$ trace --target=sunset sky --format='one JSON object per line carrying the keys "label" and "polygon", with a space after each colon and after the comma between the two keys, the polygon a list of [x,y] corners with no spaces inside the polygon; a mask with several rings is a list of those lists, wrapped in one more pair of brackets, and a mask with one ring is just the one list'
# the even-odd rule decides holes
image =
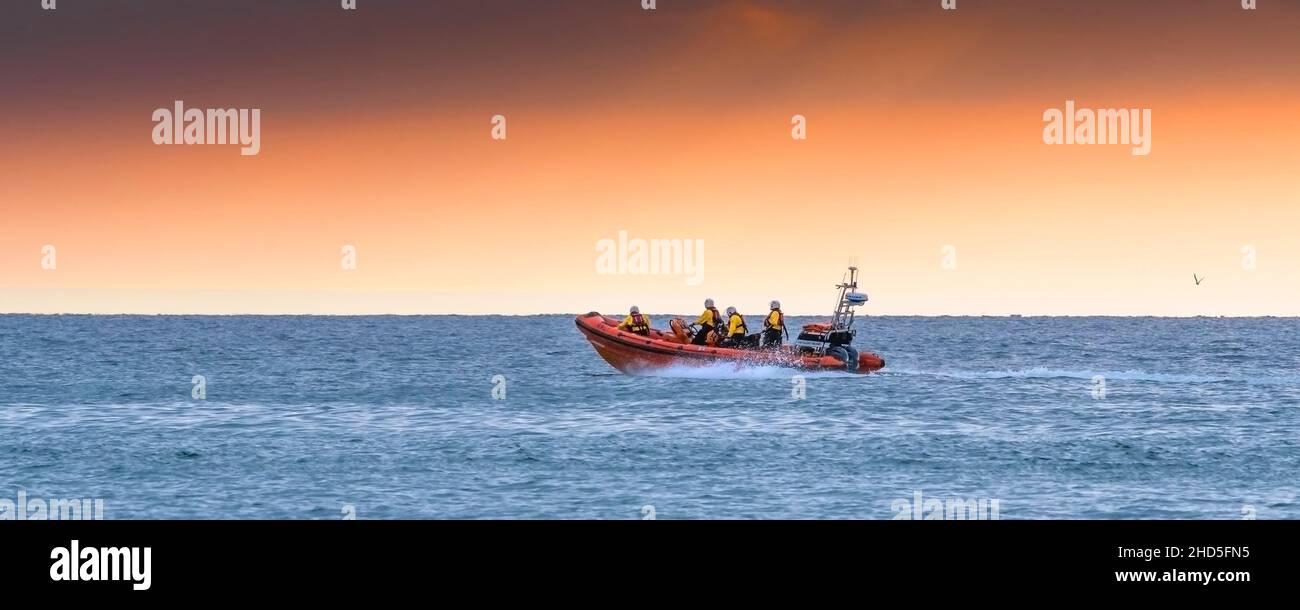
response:
{"label": "sunset sky", "polygon": [[[59,0],[56,11],[42,11],[39,0],[7,0],[0,8],[0,313],[550,313],[623,310],[634,302],[647,312],[695,313],[704,297],[757,314],[775,297],[793,314],[829,313],[844,267],[856,259],[871,314],[1180,315],[1300,315],[1300,2],[1268,0],[1245,12],[1238,1],[959,0],[957,11],[942,11],[937,0],[662,0],[649,12],[636,0],[358,0],[358,10],[342,11],[337,0]],[[151,141],[152,112],[179,100],[194,108],[261,108],[261,153],[242,157],[237,146],[158,146]],[[1043,142],[1043,113],[1070,100],[1085,108],[1150,108],[1152,152],[1135,157],[1128,146],[1049,146]],[[705,240],[703,283],[694,287],[682,276],[600,275],[595,244],[621,231],[638,238]],[[493,115],[506,116],[508,139],[491,139]],[[791,138],[793,115],[807,117],[807,140]],[[343,246],[357,247],[357,269],[341,268]],[[56,269],[41,268],[44,245],[56,247]],[[956,267],[943,268],[943,247],[955,247]],[[1253,249],[1255,268],[1243,267],[1243,248]]]}

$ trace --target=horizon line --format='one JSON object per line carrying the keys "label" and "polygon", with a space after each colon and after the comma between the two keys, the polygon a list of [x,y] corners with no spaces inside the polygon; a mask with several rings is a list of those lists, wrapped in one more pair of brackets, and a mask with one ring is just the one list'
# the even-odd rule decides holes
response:
{"label": "horizon line", "polygon": [[[337,317],[341,318],[360,317],[508,317],[577,316],[598,312],[590,311],[581,313],[572,312],[514,313],[161,313],[150,313],[28,312],[0,312],[0,317],[15,316],[51,316],[112,317]],[[1262,318],[1279,319],[1300,319],[1300,315],[1257,314],[1253,315],[1217,314],[1173,315],[1151,314],[858,314],[858,318],[1149,318],[1172,319],[1223,318],[1254,319]],[[651,313],[646,316],[695,317],[691,314]],[[825,314],[787,314],[791,317],[832,317]],[[752,314],[741,314],[747,316],[763,316],[763,312]],[[622,314],[602,314],[614,317]]]}

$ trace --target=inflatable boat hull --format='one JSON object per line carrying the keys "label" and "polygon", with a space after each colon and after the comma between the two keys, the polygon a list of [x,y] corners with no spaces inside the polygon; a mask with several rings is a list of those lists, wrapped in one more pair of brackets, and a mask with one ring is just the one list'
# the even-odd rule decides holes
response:
{"label": "inflatable boat hull", "polygon": [[802,354],[788,346],[772,349],[739,349],[693,345],[683,342],[683,337],[653,328],[649,337],[617,329],[619,320],[594,312],[577,316],[575,323],[599,355],[615,368],[625,373],[636,374],[674,366],[707,366],[722,363],[732,363],[743,366],[776,366],[812,370],[836,370],[866,374],[884,368],[884,359],[873,353],[859,352],[857,367],[846,367],[844,361],[827,355]]}

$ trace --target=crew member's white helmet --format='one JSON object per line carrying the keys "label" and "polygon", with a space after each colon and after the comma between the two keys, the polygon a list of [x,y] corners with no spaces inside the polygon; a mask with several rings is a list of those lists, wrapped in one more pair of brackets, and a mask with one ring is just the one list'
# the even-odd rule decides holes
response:
{"label": "crew member's white helmet", "polygon": [[706,298],[704,302],[705,307],[714,307],[714,302],[712,298]]}
{"label": "crew member's white helmet", "polygon": [[780,308],[781,306],[779,301],[775,300],[773,300],[770,304],[770,309],[771,309],[775,310]]}
{"label": "crew member's white helmet", "polygon": [[639,314],[640,312],[639,307],[635,305],[632,305],[630,309],[630,313],[633,314]]}
{"label": "crew member's white helmet", "polygon": [[737,312],[736,308],[733,306],[726,308],[726,313],[729,315],[734,314]]}

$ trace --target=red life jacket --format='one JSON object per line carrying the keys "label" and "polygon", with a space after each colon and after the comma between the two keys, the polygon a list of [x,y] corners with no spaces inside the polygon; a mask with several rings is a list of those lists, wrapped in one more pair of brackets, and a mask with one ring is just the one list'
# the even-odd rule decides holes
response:
{"label": "red life jacket", "polygon": [[648,334],[649,330],[649,326],[646,322],[644,317],[638,313],[636,314],[631,314],[632,323],[629,327],[629,331],[640,334]]}

